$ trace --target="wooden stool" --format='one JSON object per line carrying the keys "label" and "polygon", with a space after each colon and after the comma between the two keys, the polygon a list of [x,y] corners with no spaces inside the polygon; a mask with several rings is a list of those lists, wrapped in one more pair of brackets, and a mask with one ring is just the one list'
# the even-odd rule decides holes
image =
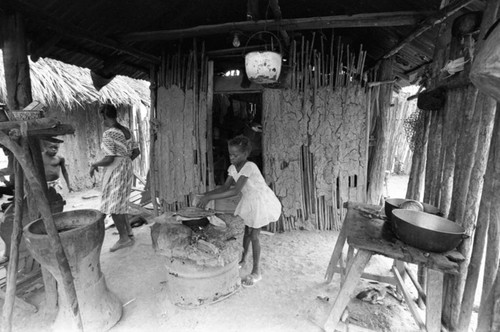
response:
{"label": "wooden stool", "polygon": [[[325,277],[327,282],[331,282],[334,273],[340,273],[342,277],[342,283],[338,294],[328,309],[328,314],[320,321],[315,322],[327,331],[334,331],[347,305],[354,294],[355,288],[360,278],[371,279],[397,285],[402,292],[411,312],[420,328],[429,331],[441,331],[441,318],[443,287],[443,278],[445,273],[458,274],[459,262],[465,258],[456,250],[445,253],[429,253],[407,245],[396,239],[382,219],[372,218],[381,207],[377,206],[349,202],[347,205],[348,211],[332,255]],[[405,269],[404,262],[424,265],[427,269],[427,286],[425,293],[427,306],[425,324],[420,316],[412,299],[407,291],[403,280]],[[395,264],[392,269],[395,277],[383,277],[363,272],[374,253],[395,259]],[[348,259],[346,268],[342,264],[342,251],[346,241],[349,246]],[[420,288],[419,293],[424,291]]]}

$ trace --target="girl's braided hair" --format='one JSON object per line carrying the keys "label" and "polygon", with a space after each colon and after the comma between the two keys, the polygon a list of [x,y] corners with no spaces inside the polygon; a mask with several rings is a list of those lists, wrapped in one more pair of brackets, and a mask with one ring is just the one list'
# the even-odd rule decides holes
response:
{"label": "girl's braided hair", "polygon": [[242,135],[238,135],[228,141],[228,146],[234,146],[238,147],[241,151],[249,154],[251,152],[252,148],[251,141],[247,137]]}

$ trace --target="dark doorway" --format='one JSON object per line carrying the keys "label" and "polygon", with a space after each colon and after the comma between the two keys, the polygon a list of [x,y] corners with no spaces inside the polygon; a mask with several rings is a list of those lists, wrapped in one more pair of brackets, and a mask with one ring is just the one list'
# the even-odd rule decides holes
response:
{"label": "dark doorway", "polygon": [[245,135],[252,141],[252,151],[248,159],[256,164],[262,172],[262,93],[247,93],[239,94],[235,93],[233,94],[215,94],[213,108],[213,142],[214,176],[216,185],[220,185],[224,183],[227,177],[227,170],[230,165],[227,144],[228,140],[238,135]]}

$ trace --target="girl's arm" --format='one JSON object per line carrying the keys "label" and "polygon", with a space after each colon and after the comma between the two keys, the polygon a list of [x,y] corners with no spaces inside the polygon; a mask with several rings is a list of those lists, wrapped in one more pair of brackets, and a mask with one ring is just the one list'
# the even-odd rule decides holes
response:
{"label": "girl's arm", "polygon": [[211,200],[215,200],[220,199],[231,197],[238,195],[248,179],[248,178],[244,176],[240,176],[238,180],[235,185],[236,186],[231,187],[231,184],[234,183],[234,179],[230,176],[229,176],[224,185],[221,187],[206,193],[203,197],[201,197],[199,202],[196,206],[204,208]]}

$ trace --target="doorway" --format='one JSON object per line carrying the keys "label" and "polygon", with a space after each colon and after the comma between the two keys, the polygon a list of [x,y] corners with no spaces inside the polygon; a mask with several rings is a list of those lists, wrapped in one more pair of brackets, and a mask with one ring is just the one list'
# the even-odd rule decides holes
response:
{"label": "doorway", "polygon": [[243,135],[249,138],[252,144],[252,151],[248,159],[256,164],[262,173],[263,160],[262,155],[262,93],[220,93],[214,94],[213,113],[213,147],[214,175],[215,185],[223,185],[227,177],[227,170],[230,165],[227,144],[228,140],[239,135]]}

